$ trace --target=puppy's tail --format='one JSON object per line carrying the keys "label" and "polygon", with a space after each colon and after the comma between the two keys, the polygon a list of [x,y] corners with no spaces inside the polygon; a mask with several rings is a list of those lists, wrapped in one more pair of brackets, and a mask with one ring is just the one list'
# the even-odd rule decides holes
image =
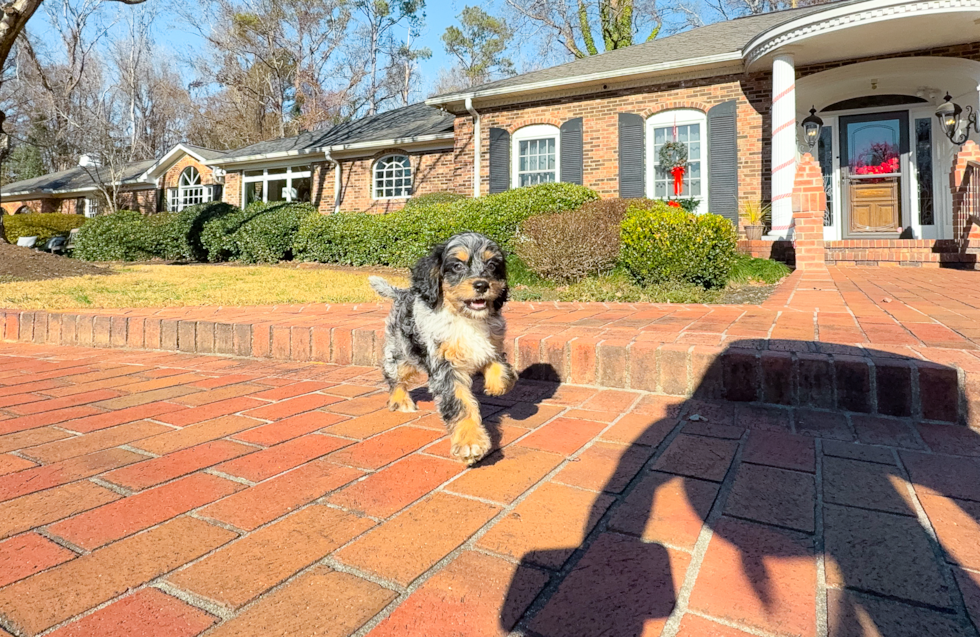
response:
{"label": "puppy's tail", "polygon": [[397,299],[401,293],[405,291],[404,289],[394,287],[383,278],[376,276],[369,277],[369,282],[372,288],[381,296],[392,299]]}

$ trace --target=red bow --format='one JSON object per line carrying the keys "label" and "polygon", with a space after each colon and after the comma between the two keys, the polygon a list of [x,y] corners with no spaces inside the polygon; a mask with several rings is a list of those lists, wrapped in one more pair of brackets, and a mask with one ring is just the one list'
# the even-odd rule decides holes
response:
{"label": "red bow", "polygon": [[674,180],[674,194],[679,195],[682,193],[683,187],[682,181],[685,170],[685,166],[674,166],[671,170]]}

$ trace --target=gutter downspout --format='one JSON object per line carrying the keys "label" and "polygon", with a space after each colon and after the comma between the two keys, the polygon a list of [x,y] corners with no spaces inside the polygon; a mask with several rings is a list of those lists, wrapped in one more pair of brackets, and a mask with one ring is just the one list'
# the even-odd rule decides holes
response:
{"label": "gutter downspout", "polygon": [[481,167],[480,163],[482,139],[481,138],[481,115],[473,108],[472,97],[467,97],[465,100],[465,107],[474,120],[474,164],[473,187],[473,194],[474,198],[480,197],[481,187]]}
{"label": "gutter downspout", "polygon": [[341,170],[341,166],[340,162],[331,156],[329,148],[324,148],[323,150],[326,160],[334,164],[334,172],[335,176],[334,183],[334,213],[338,213],[340,211],[341,199],[341,185],[342,181]]}

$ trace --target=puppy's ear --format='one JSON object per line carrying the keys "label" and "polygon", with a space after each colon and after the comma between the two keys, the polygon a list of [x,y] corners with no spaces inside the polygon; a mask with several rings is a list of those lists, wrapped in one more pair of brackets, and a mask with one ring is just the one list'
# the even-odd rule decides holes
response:
{"label": "puppy's ear", "polygon": [[443,254],[446,244],[439,244],[433,248],[429,255],[419,260],[413,268],[411,277],[412,289],[430,308],[435,308],[441,300],[441,293]]}

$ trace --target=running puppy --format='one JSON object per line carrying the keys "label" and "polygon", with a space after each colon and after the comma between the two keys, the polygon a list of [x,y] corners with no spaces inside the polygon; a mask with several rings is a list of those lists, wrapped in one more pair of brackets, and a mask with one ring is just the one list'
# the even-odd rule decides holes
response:
{"label": "running puppy", "polygon": [[485,394],[496,396],[504,394],[513,388],[518,376],[503,354],[503,342],[506,326],[501,310],[507,298],[505,256],[497,244],[481,234],[469,232],[453,236],[445,243],[436,246],[412,268],[411,289],[395,288],[382,278],[370,277],[371,286],[381,295],[395,301],[386,323],[383,372],[390,389],[388,408],[393,411],[413,412],[416,407],[407,390],[408,382],[420,371],[427,372],[430,389],[451,435],[451,453],[456,458],[472,466],[490,451],[491,442],[482,422],[479,405],[472,392],[472,375],[483,372]]}

